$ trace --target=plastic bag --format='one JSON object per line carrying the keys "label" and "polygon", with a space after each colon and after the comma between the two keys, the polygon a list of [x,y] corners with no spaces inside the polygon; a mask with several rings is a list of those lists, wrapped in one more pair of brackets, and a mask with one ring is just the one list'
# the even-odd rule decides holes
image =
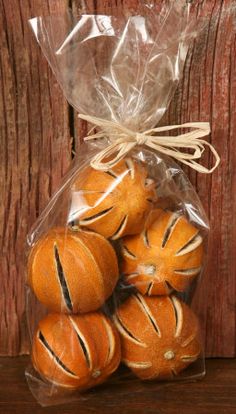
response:
{"label": "plastic bag", "polygon": [[[78,398],[92,399],[96,393],[103,392],[98,386],[93,393],[86,391],[105,382],[108,387],[119,383],[122,395],[126,392],[122,384],[132,381],[148,380],[152,381],[200,378],[205,374],[204,355],[199,320],[191,308],[191,302],[204,267],[208,222],[200,202],[190,182],[172,158],[141,145],[136,145],[110,168],[95,169],[90,164],[95,156],[117,139],[111,130],[106,136],[82,144],[71,169],[28,235],[27,316],[32,345],[32,364],[25,372],[31,391],[42,405],[56,404]],[[32,29],[68,100],[78,112],[107,121],[111,121],[138,133],[153,128],[163,116],[181,75],[189,44],[196,33],[195,23],[190,19],[188,2],[181,0],[162,8],[158,13],[148,4],[143,4],[138,15],[113,16],[84,14],[76,17],[71,13],[62,16],[38,17],[30,21]]]}

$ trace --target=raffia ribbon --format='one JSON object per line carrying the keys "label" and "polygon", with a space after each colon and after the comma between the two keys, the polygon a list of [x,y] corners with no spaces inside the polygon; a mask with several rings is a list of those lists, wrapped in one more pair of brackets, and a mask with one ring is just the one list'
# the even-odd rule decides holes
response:
{"label": "raffia ribbon", "polygon": [[[90,163],[92,167],[98,170],[107,170],[113,167],[131,151],[136,145],[144,145],[159,152],[167,155],[187,165],[193,169],[201,173],[211,173],[216,169],[220,162],[220,158],[214,147],[208,142],[202,138],[210,134],[210,124],[207,122],[192,122],[179,125],[167,126],[154,128],[141,132],[136,132],[114,121],[107,120],[83,114],[79,114],[79,118],[83,119],[90,123],[94,124],[94,126],[88,135],[85,140],[101,139],[105,137],[109,137],[111,144],[94,156]],[[207,168],[196,161],[202,157],[205,147],[208,147],[214,156],[215,162],[212,168]],[[153,135],[157,133],[179,129],[192,129],[192,131],[175,136],[169,136]],[[101,129],[97,132],[93,134],[90,133],[97,127]],[[192,153],[186,153],[185,150],[190,150]]]}

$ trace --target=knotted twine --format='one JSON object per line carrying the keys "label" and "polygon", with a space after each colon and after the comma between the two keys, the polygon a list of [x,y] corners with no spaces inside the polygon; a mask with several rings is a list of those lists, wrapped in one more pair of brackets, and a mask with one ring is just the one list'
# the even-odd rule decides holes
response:
{"label": "knotted twine", "polygon": [[[211,173],[216,169],[220,162],[220,158],[214,147],[208,142],[202,138],[210,134],[210,124],[207,122],[192,122],[179,125],[166,126],[153,128],[142,132],[137,132],[132,130],[117,122],[83,114],[79,114],[79,118],[95,125],[85,138],[86,141],[108,137],[111,143],[92,158],[90,164],[94,169],[106,171],[113,167],[131,151],[136,145],[143,145],[174,158],[184,164],[201,173]],[[215,162],[212,168],[207,168],[196,161],[202,157],[205,147],[208,147],[214,156]],[[178,129],[185,129],[185,128],[193,130],[175,136],[155,135],[153,134]],[[90,133],[97,127],[101,129],[97,132],[93,134]],[[190,150],[190,153],[185,152],[185,150]]]}

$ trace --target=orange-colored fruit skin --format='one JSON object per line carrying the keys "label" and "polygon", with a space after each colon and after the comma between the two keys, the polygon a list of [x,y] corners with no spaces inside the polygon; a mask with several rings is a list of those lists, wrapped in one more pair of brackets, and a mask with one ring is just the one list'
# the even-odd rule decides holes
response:
{"label": "orange-colored fruit skin", "polygon": [[173,289],[181,292],[186,290],[194,279],[200,274],[203,262],[203,240],[198,230],[183,216],[173,213],[160,210],[154,210],[150,217],[155,216],[154,222],[149,217],[149,226],[145,231],[138,235],[125,237],[122,241],[122,271],[124,275],[125,282],[134,286],[138,289],[140,293],[150,295],[169,295]]}
{"label": "orange-colored fruit skin", "polygon": [[143,164],[130,158],[126,158],[118,163],[115,167],[105,172],[96,170],[91,167],[87,167],[83,172],[80,172],[72,187],[73,195],[73,200],[72,217],[74,221],[80,225],[88,228],[101,234],[105,237],[115,240],[125,235],[140,233],[144,227],[147,217],[153,206],[157,198],[154,181],[148,178],[148,172]]}
{"label": "orange-colored fruit skin", "polygon": [[164,379],[171,378],[177,375],[198,358],[202,350],[201,345],[198,320],[192,310],[185,304],[174,296],[163,296],[149,297],[138,294],[132,296],[117,309],[113,319],[120,334],[122,354],[122,360],[140,379]]}
{"label": "orange-colored fruit skin", "polygon": [[37,242],[30,252],[28,263],[28,283],[32,289],[39,301],[47,307],[50,311],[68,313],[83,313],[93,311],[98,309],[103,305],[105,301],[112,293],[118,279],[119,272],[117,258],[114,250],[110,243],[102,236],[95,233],[84,231],[75,231],[68,228],[53,228]]}
{"label": "orange-colored fruit skin", "polygon": [[76,315],[50,314],[40,321],[38,329],[33,338],[32,351],[31,357],[34,366],[41,376],[56,386],[68,388],[86,389],[102,383],[116,370],[120,362],[121,353],[119,336],[113,324],[101,312],[94,312],[84,315]]}

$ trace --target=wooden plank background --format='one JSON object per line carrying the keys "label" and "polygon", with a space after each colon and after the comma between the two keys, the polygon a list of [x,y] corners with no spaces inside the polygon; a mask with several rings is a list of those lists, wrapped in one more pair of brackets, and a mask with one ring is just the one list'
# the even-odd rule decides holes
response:
{"label": "wooden plank background", "polygon": [[[24,245],[27,232],[59,184],[61,177],[70,165],[71,155],[71,139],[73,135],[77,151],[79,138],[85,134],[86,125],[78,120],[66,103],[58,86],[30,31],[27,22],[28,18],[55,11],[62,12],[70,5],[77,11],[79,0],[30,0],[26,1],[12,0],[0,0],[0,161],[0,355],[16,355],[29,351],[25,319],[24,264]],[[221,165],[212,176],[198,174],[185,169],[196,188],[210,218],[211,229],[208,264],[195,306],[205,321],[205,338],[207,355],[233,357],[236,353],[236,174],[236,151],[234,147],[236,132],[236,0],[198,0],[195,11],[206,19],[204,28],[188,54],[183,78],[163,122],[175,124],[190,121],[210,121],[212,128],[211,141],[221,155]],[[138,0],[106,0],[96,1],[88,0],[88,5],[91,9],[95,6],[99,9],[115,11],[122,7],[136,8]],[[209,155],[205,154],[205,163],[210,164]]]}

